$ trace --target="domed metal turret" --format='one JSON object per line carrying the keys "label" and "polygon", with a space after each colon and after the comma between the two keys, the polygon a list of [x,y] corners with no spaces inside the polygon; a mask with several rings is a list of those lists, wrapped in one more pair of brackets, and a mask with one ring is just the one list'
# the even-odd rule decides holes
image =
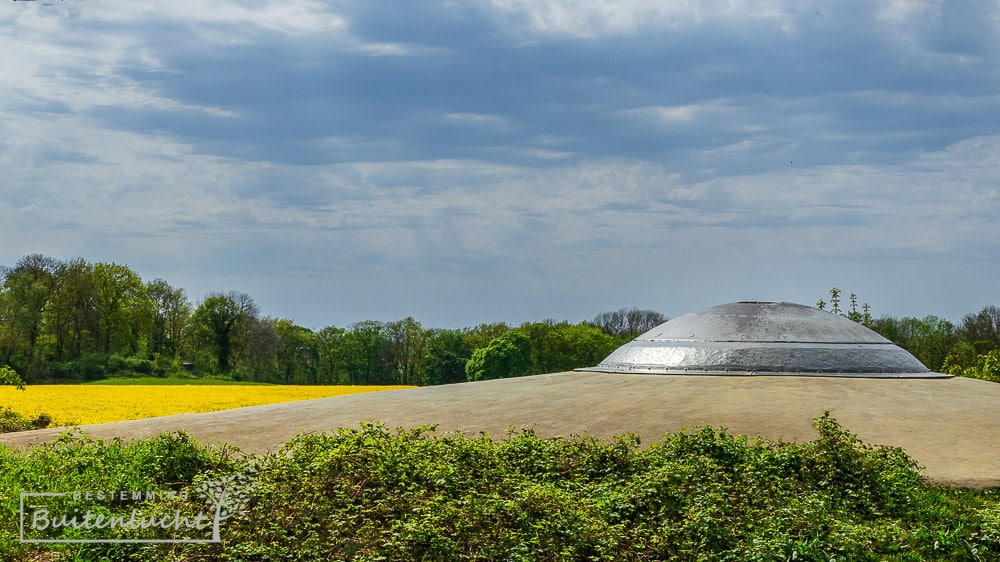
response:
{"label": "domed metal turret", "polygon": [[579,370],[623,373],[735,375],[796,375],[897,378],[941,378],[949,375],[932,372],[911,354],[864,326],[841,316],[811,307],[783,302],[740,302],[713,307],[682,316],[659,325],[619,348],[598,365]]}

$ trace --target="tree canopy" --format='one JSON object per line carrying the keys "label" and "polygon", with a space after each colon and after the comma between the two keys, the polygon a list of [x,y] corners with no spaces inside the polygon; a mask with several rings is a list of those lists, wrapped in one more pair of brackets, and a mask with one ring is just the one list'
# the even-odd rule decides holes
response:
{"label": "tree canopy", "polygon": [[[305,384],[388,384],[431,385],[563,371],[596,365],[619,346],[668,319],[656,311],[634,307],[599,313],[590,322],[542,321],[510,326],[502,322],[488,322],[462,329],[427,328],[412,316],[389,322],[367,320],[340,327],[331,325],[315,331],[296,324],[292,319],[267,317],[250,294],[238,291],[216,291],[193,303],[184,290],[158,278],[145,283],[128,265],[74,259],[63,261],[33,253],[9,267],[0,267],[0,363],[27,383],[73,381],[132,374],[218,377],[266,382]],[[992,305],[962,318],[958,325],[934,316],[872,319],[867,302],[860,306],[854,293],[846,310],[841,308],[839,288],[830,291],[830,310],[865,324],[912,353],[931,369],[989,379],[1000,364],[1000,309]]]}

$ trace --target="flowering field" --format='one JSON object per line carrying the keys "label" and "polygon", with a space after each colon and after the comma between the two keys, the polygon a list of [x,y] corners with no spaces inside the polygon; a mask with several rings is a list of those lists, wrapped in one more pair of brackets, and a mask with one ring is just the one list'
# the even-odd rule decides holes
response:
{"label": "flowering field", "polygon": [[11,386],[0,386],[0,404],[30,418],[44,412],[51,416],[53,425],[77,425],[137,419],[181,413],[194,413],[367,392],[408,388],[403,386],[312,386],[244,385],[29,385],[25,391],[20,391]]}

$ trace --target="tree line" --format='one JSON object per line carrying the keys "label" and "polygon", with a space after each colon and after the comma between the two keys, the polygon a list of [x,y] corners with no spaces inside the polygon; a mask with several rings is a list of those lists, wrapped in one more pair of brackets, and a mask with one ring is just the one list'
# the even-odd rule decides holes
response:
{"label": "tree line", "polygon": [[[288,319],[265,316],[251,296],[240,291],[212,292],[195,305],[184,291],[159,278],[146,282],[127,265],[73,259],[64,261],[38,254],[22,257],[14,266],[0,266],[0,366],[8,365],[27,383],[90,380],[121,374],[217,376],[237,380],[305,384],[382,384],[431,385],[560,371],[595,365],[619,346],[668,319],[655,311],[627,308],[598,314],[590,321],[573,324],[566,321],[527,322],[515,327],[499,322],[461,329],[428,329],[411,317],[389,322],[367,320],[344,327],[328,326],[315,332]],[[911,353],[932,370],[1000,381],[1000,309],[994,305],[964,316],[957,325],[938,317],[872,317],[870,307],[851,293],[848,306],[841,307],[841,290],[833,288],[828,301],[820,300],[816,306],[861,322]]]}
{"label": "tree line", "polygon": [[667,319],[659,313],[631,308],[598,314],[592,322],[542,321],[512,327],[500,321],[463,329],[427,329],[412,317],[390,322],[367,320],[346,327],[328,326],[315,332],[288,319],[265,316],[251,296],[240,291],[212,292],[195,305],[184,291],[159,278],[146,282],[127,265],[73,259],[65,261],[35,253],[0,271],[0,365],[8,365],[27,383],[90,380],[121,374],[218,376],[240,380],[303,384],[384,384],[429,385],[558,371],[594,365],[620,345]]}
{"label": "tree line", "polygon": [[868,302],[860,305],[854,292],[849,295],[849,303],[846,309],[841,307],[841,289],[831,288],[829,301],[821,299],[816,303],[818,308],[845,316],[870,328],[909,352],[933,371],[1000,382],[1000,308],[989,304],[978,312],[964,315],[957,325],[945,319],[932,315],[921,317],[899,317],[885,316],[873,318]]}

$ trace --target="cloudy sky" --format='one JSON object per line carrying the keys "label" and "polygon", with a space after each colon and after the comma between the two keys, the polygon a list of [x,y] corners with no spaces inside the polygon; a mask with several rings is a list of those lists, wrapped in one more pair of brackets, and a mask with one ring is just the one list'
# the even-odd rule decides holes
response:
{"label": "cloudy sky", "polygon": [[1000,299],[1000,2],[653,0],[229,1],[4,0],[0,8],[0,264],[10,265],[29,253],[128,264],[146,280],[161,277],[197,301],[212,291],[246,291],[270,314],[313,328],[411,316],[431,327],[465,327],[488,321],[581,320],[624,306],[655,309],[671,317],[735,300],[783,300],[812,305],[835,285],[870,302],[876,315],[940,316],[954,321]]}

